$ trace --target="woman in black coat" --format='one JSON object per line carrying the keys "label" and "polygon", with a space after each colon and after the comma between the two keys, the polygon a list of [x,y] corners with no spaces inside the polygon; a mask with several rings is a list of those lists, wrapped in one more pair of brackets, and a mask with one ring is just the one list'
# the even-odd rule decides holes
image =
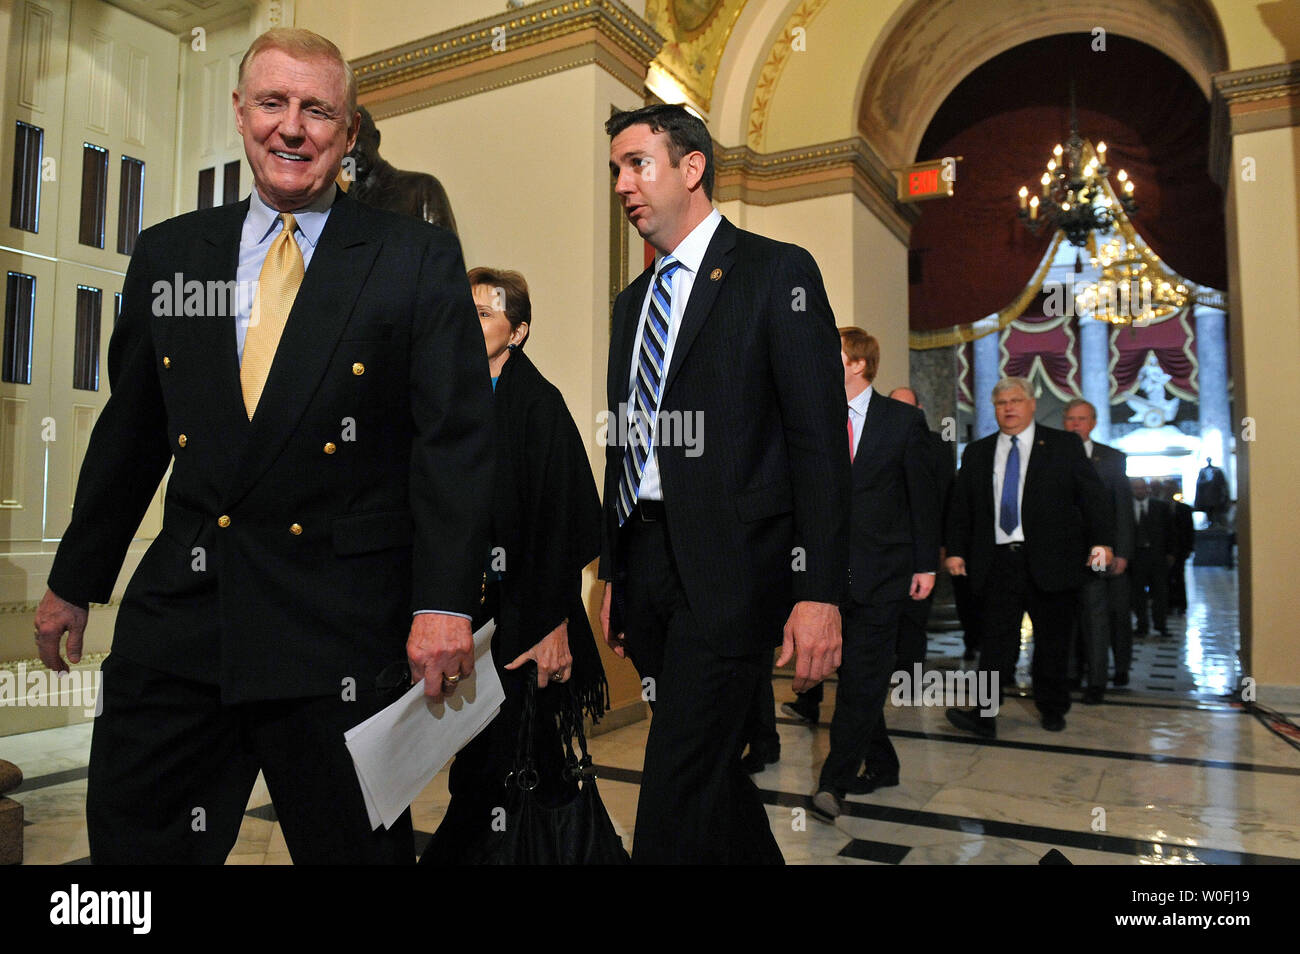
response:
{"label": "woman in black coat", "polygon": [[496,458],[491,552],[486,555],[481,605],[473,624],[476,630],[490,618],[497,619],[491,650],[507,696],[500,713],[454,760],[448,782],[453,799],[421,863],[452,864],[476,861],[508,804],[507,778],[513,769],[529,674],[537,672],[537,715],[533,743],[540,783],[535,793],[542,805],[564,803],[577,789],[564,775],[560,733],[572,729],[564,694],[571,689],[581,711],[597,720],[607,708],[607,683],[581,594],[581,570],[599,554],[601,508],[585,447],[559,391],[544,378],[522,350],[530,332],[531,308],[526,281],[518,272],[475,267],[468,276],[482,326],[493,381]]}

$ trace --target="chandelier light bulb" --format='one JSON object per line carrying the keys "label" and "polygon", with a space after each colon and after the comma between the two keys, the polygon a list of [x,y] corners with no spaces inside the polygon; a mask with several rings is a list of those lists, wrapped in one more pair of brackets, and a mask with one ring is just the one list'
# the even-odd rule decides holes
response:
{"label": "chandelier light bulb", "polygon": [[1024,210],[1027,206],[1028,189],[1024,186],[1021,186],[1018,192],[1020,209]]}
{"label": "chandelier light bulb", "polygon": [[1134,192],[1134,187],[1133,182],[1130,180],[1125,182],[1124,186],[1124,190],[1126,194],[1130,195]]}
{"label": "chandelier light bulb", "polygon": [[1099,141],[1096,147],[1096,152],[1103,157],[1107,149],[1107,147],[1104,141]]}
{"label": "chandelier light bulb", "polygon": [[1059,143],[1055,145],[1053,151],[1053,155],[1058,158],[1062,157],[1063,151],[1062,147]]}
{"label": "chandelier light bulb", "polygon": [[1117,175],[1118,181],[1122,183],[1128,181],[1128,176],[1126,170],[1120,169]]}
{"label": "chandelier light bulb", "polygon": [[1036,220],[1038,215],[1039,201],[1039,197],[1035,196],[1031,198],[1029,205],[1031,220]]}

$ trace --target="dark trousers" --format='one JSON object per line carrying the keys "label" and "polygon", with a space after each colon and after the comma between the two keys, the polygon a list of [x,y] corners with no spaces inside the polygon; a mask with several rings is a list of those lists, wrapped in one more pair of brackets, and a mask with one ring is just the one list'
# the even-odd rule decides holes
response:
{"label": "dark trousers", "polygon": [[775,715],[775,698],[771,678],[766,678],[760,685],[746,720],[744,735],[746,742],[752,751],[772,753],[779,751],[780,739],[776,726]]}
{"label": "dark trousers", "polygon": [[928,647],[927,624],[933,602],[933,590],[925,600],[914,600],[909,598],[903,603],[900,615],[896,668],[910,672],[914,663],[925,663]]}
{"label": "dark trousers", "polygon": [[1186,558],[1176,559],[1169,569],[1168,594],[1169,609],[1184,613],[1188,610],[1185,571]]}
{"label": "dark trousers", "polygon": [[1136,552],[1135,558],[1129,567],[1132,578],[1132,604],[1136,620],[1135,633],[1146,634],[1149,628],[1148,617],[1148,589],[1150,606],[1150,619],[1157,631],[1164,632],[1167,628],[1168,582],[1168,562],[1164,554],[1150,547],[1139,547]]}
{"label": "dark trousers", "polygon": [[1075,627],[1076,636],[1071,645],[1070,675],[1085,677],[1090,687],[1105,688],[1108,677],[1109,655],[1113,652],[1116,673],[1127,673],[1131,667],[1132,647],[1132,629],[1128,580],[1127,574],[1090,579],[1079,591],[1080,605]]}
{"label": "dark trousers", "polygon": [[691,611],[670,551],[664,522],[642,522],[634,512],[621,531],[620,545],[625,555],[622,580],[626,648],[643,681],[649,678],[653,715],[648,735],[634,837],[633,862],[645,864],[781,864],[783,860],[757,789],[740,764],[747,717],[764,680],[770,683],[771,650],[738,657],[722,657],[711,648]]}
{"label": "dark trousers", "polygon": [[842,795],[866,759],[871,740],[883,731],[883,713],[899,644],[899,622],[905,605],[902,600],[869,606],[853,603],[843,606],[843,641],[835,708],[830,731],[830,750],[821,770],[819,788]]}
{"label": "dark trousers", "polygon": [[955,603],[959,619],[963,628],[964,649],[969,653],[977,653],[980,647],[981,617],[981,602],[972,591],[969,578],[964,575],[951,577]]}
{"label": "dark trousers", "polygon": [[1077,591],[1046,592],[1033,583],[1023,548],[997,546],[983,594],[983,622],[978,666],[980,670],[998,674],[1000,699],[1006,673],[1014,673],[1019,652],[1021,620],[1026,611],[1032,621],[1034,635],[1032,675],[1035,702],[1041,713],[1063,715],[1071,708],[1067,674],[1069,646],[1078,600]]}
{"label": "dark trousers", "polygon": [[94,725],[88,772],[86,813],[92,863],[99,864],[221,864],[234,845],[257,773],[261,769],[294,864],[405,864],[414,862],[413,832],[408,811],[389,829],[371,830],[356,772],[344,745],[343,733],[387,704],[392,697],[359,684],[354,702],[335,696],[222,705],[217,686],[187,680],[142,666],[115,653],[104,662],[101,689],[103,708]]}

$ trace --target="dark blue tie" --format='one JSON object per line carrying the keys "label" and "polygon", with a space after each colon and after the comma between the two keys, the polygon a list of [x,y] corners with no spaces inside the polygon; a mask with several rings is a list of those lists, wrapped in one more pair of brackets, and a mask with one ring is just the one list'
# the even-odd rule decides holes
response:
{"label": "dark blue tie", "polygon": [[637,360],[635,380],[628,406],[628,437],[619,484],[617,505],[620,526],[624,523],[637,502],[639,487],[650,452],[650,441],[658,408],[667,346],[671,309],[671,276],[682,264],[671,256],[665,256],[655,279]]}
{"label": "dark blue tie", "polygon": [[1010,536],[1020,523],[1018,511],[1018,496],[1020,473],[1020,466],[1017,437],[1011,435],[1010,448],[1006,462],[1001,497],[999,527]]}

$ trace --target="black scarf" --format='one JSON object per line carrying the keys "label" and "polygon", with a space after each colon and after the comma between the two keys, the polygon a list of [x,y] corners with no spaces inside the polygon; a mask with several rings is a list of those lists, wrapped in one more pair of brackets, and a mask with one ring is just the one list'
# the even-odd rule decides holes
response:
{"label": "black scarf", "polygon": [[500,606],[493,649],[498,665],[504,665],[535,645],[567,618],[568,643],[573,660],[570,684],[581,710],[597,721],[609,707],[608,685],[581,593],[581,570],[599,555],[601,506],[583,441],[558,389],[548,382],[523,352],[516,349],[503,367],[494,394],[496,462],[491,544],[498,558],[504,552],[505,570],[500,585]]}

